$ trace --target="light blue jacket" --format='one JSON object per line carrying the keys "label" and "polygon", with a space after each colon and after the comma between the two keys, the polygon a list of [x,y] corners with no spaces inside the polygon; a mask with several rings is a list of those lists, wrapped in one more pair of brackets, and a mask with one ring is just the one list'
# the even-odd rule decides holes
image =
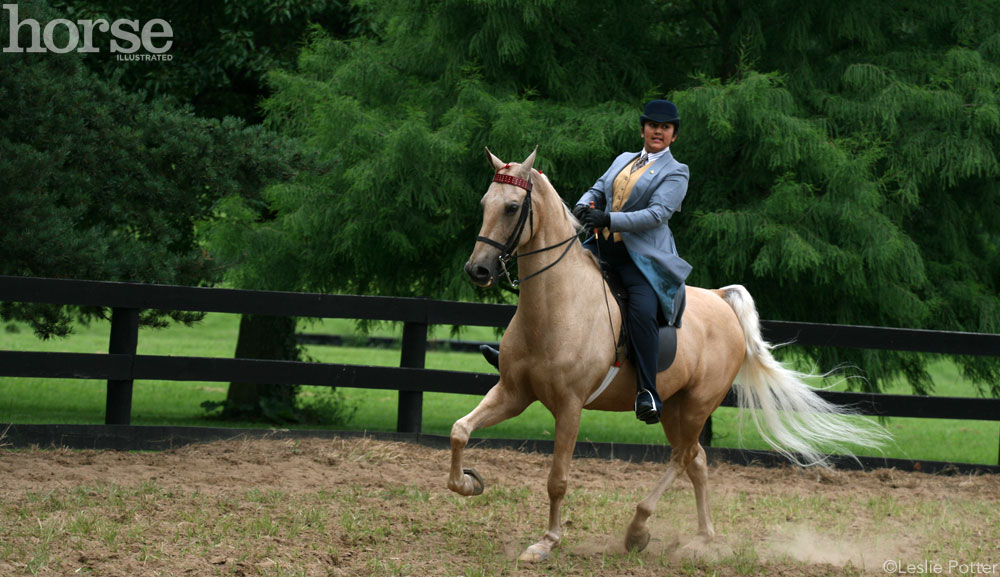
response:
{"label": "light blue jacket", "polygon": [[[633,261],[652,286],[657,294],[663,314],[670,324],[676,323],[675,314],[683,298],[683,285],[692,268],[678,253],[668,221],[674,212],[680,211],[688,187],[689,171],[687,166],[676,161],[668,150],[644,172],[634,186],[630,196],[620,211],[610,212],[610,231],[619,233]],[[616,177],[640,153],[626,152],[617,157],[610,167],[576,203],[586,205],[593,201],[597,207],[606,209],[612,205],[613,183]],[[594,242],[592,235],[586,242]]]}

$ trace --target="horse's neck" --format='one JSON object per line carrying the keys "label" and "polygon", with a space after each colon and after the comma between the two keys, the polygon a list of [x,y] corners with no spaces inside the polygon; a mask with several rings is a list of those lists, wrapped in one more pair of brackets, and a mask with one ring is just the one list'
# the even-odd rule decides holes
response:
{"label": "horse's neck", "polygon": [[[604,281],[589,252],[574,238],[571,242],[567,253],[562,257],[566,247],[562,246],[518,260],[519,277],[524,278],[536,273],[540,274],[527,280],[520,286],[519,307],[525,320],[546,324],[568,319],[581,310],[587,310],[592,304],[588,300],[592,295],[599,294]],[[574,234],[574,230],[562,214],[564,210],[560,201],[557,206],[550,202],[532,238],[519,252],[524,253],[557,245]],[[560,261],[553,265],[561,257]]]}

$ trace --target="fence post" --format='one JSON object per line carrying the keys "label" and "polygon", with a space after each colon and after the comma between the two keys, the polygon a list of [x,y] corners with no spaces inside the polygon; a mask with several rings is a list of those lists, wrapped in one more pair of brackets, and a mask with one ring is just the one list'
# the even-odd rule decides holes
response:
{"label": "fence post", "polygon": [[[137,349],[139,310],[130,308],[113,308],[112,313],[109,349],[109,354],[121,354],[136,355]],[[130,425],[133,387],[133,378],[121,380],[107,380],[106,414],[105,423],[109,425]]]}
{"label": "fence post", "polygon": [[[405,322],[403,330],[400,367],[411,368],[424,368],[425,364],[428,326],[426,323],[410,322]],[[422,391],[398,391],[397,432],[409,432],[420,433],[422,428]]]}

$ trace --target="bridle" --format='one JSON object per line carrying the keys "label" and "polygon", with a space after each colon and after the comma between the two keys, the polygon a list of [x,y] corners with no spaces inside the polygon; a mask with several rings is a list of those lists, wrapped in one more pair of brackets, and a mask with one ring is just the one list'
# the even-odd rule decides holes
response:
{"label": "bridle", "polygon": [[[477,235],[477,242],[482,242],[499,249],[501,252],[498,259],[505,277],[510,285],[515,288],[524,282],[548,270],[560,262],[566,255],[572,247],[571,241],[577,237],[577,232],[565,240],[557,244],[521,254],[515,254],[518,241],[524,230],[525,226],[529,226],[530,233],[533,237],[533,227],[532,184],[529,170],[529,180],[506,174],[500,174],[498,169],[491,182],[514,185],[525,190],[526,194],[520,209],[517,222],[512,233],[503,244],[487,237]],[[548,251],[564,245],[568,245],[558,259],[545,267],[523,278],[512,279],[507,267],[512,260]],[[501,170],[511,166],[508,162]]]}

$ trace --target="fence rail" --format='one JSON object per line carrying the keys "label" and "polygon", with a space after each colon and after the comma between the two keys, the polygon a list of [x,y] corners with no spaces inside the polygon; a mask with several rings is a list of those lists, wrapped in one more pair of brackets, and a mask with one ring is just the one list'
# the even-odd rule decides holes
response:
{"label": "fence rail", "polygon": [[[398,390],[398,432],[421,433],[422,393],[431,392],[483,395],[495,384],[497,375],[424,369],[429,324],[506,327],[514,313],[514,306],[441,301],[426,299],[296,293],[0,276],[0,301],[107,307],[112,309],[111,333],[108,354],[0,351],[0,376],[108,380],[105,424],[126,426],[130,421],[133,380],[206,381],[314,385]],[[283,316],[403,321],[400,368],[267,360],[137,355],[138,313],[144,309],[194,311]],[[766,339],[771,342],[793,342],[797,345],[883,349],[955,354],[1000,356],[1000,335],[770,321],[760,321]],[[821,396],[834,403],[853,406],[861,413],[880,416],[1000,421],[1000,399],[930,397],[820,391]],[[736,406],[730,394],[722,405]]]}

